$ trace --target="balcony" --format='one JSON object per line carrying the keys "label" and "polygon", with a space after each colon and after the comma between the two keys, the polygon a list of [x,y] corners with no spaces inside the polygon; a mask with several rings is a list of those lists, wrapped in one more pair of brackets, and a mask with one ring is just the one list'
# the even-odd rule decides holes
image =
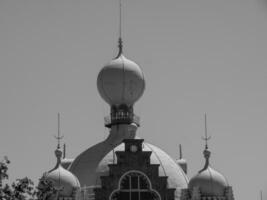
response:
{"label": "balcony", "polygon": [[140,124],[140,117],[137,116],[132,113],[126,112],[115,112],[117,113],[112,113],[111,116],[106,116],[104,119],[105,126],[109,128],[113,125],[120,124],[128,124],[135,123],[138,127]]}

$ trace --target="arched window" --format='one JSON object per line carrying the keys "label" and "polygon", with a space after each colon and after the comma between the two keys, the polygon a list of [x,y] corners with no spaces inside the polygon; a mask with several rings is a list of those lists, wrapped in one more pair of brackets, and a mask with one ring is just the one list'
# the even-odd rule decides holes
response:
{"label": "arched window", "polygon": [[116,190],[111,194],[111,200],[160,200],[160,196],[159,195],[156,191],[151,188],[151,183],[147,176],[144,174],[140,172],[136,171],[130,171],[123,175],[119,182],[119,188]]}

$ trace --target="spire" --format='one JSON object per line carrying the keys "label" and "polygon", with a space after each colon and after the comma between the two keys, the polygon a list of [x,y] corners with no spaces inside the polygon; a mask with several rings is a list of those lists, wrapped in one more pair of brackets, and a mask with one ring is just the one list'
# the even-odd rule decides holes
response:
{"label": "spire", "polygon": [[179,144],[179,155],[180,155],[179,159],[182,159],[183,155],[182,157],[182,146],[183,145]]}
{"label": "spire", "polygon": [[119,33],[118,46],[119,50],[118,54],[116,58],[118,58],[123,52],[123,48],[122,33],[122,2],[123,1],[119,0]]}
{"label": "spire", "polygon": [[205,136],[201,138],[205,141],[205,149],[208,149],[208,140],[212,139],[211,138],[211,136],[208,136],[207,133],[207,117],[206,112],[204,116],[205,124]]}
{"label": "spire", "polygon": [[60,140],[65,136],[61,135],[60,130],[60,113],[58,113],[58,132],[57,136],[54,137],[56,138],[58,142],[57,147],[57,149],[60,149]]}
{"label": "spire", "polygon": [[60,148],[60,141],[63,137],[63,135],[61,135],[60,130],[60,113],[58,113],[58,132],[57,136],[54,137],[57,139],[57,149],[55,150],[55,154],[57,158],[57,163],[55,168],[57,168],[61,163],[62,152]]}
{"label": "spire", "polygon": [[207,117],[206,112],[204,116],[205,124],[205,136],[201,138],[205,141],[205,150],[203,151],[204,157],[206,161],[205,160],[205,164],[202,170],[198,171],[201,172],[207,169],[209,165],[209,160],[211,152],[209,151],[208,146],[208,140],[212,139],[211,138],[211,136],[208,136],[207,129]]}

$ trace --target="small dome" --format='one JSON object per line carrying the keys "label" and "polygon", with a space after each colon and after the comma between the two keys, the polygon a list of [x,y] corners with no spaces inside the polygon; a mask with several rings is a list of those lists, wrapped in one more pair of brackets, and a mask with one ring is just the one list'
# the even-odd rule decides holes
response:
{"label": "small dome", "polygon": [[[60,189],[59,195],[63,197],[70,197],[74,195],[75,190],[79,188],[80,186],[80,184],[76,176],[71,173],[71,172],[67,170],[62,167],[61,162],[62,151],[59,148],[55,150],[55,154],[57,158],[57,163],[54,169],[53,169],[48,172],[44,174],[43,178],[47,181],[52,182],[53,186],[57,189]],[[42,183],[40,181],[39,187],[42,187]]]}
{"label": "small dome", "polygon": [[191,191],[194,187],[198,187],[202,195],[209,196],[223,196],[225,192],[225,189],[228,185],[227,181],[224,176],[209,166],[206,170],[201,171],[196,175],[189,181],[189,188]]}
{"label": "small dome", "polygon": [[72,173],[65,169],[60,165],[55,169],[47,173],[45,179],[52,182],[54,187],[58,188],[62,188],[62,190],[60,190],[60,196],[63,196],[68,197],[72,196],[76,189],[80,187],[80,185],[78,179]]}
{"label": "small dome", "polygon": [[189,182],[189,186],[188,186],[191,191],[193,191],[193,188],[198,187],[202,195],[207,196],[223,196],[225,192],[225,190],[228,185],[226,178],[221,174],[215,170],[211,168],[209,164],[209,160],[211,152],[208,150],[208,146],[206,144],[206,147],[203,153],[206,160],[204,168],[198,172],[198,174],[193,177]]}
{"label": "small dome", "polygon": [[120,105],[125,104],[130,106],[134,104],[142,95],[144,91],[145,87],[145,81],[143,73],[139,66],[134,62],[128,59],[121,54],[119,56],[111,61],[100,70],[97,80],[97,85],[99,93],[104,100],[110,105]]}

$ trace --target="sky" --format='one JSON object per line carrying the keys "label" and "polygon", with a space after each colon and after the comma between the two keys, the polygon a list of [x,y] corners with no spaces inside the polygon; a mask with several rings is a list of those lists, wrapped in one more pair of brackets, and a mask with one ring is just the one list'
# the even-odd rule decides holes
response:
{"label": "sky", "polygon": [[[203,156],[204,142],[201,138],[204,134],[204,112],[208,117],[208,132],[212,138],[209,142],[211,153],[211,164],[213,168],[224,174],[234,191],[235,199],[249,200],[260,199],[260,190],[263,190],[263,197],[267,200],[267,89],[267,0],[155,0],[137,1],[123,0],[123,27],[124,55],[139,64],[144,71],[146,82],[145,93],[135,106],[135,113],[141,117],[141,125],[137,134],[148,142],[160,147],[174,158],[179,157],[179,144],[183,145],[183,155],[188,163],[188,178],[192,176],[205,165]],[[64,136],[64,141],[67,145],[67,157],[74,158],[87,148],[107,137],[108,129],[104,128],[104,117],[109,114],[109,108],[97,92],[96,81],[98,73],[103,66],[116,56],[118,33],[118,0],[50,0],[46,1],[36,0],[0,0],[0,159],[7,155],[11,161],[9,172],[11,181],[27,176],[36,182],[42,173],[53,168],[55,163],[54,151],[57,143],[54,137],[57,133],[57,113],[61,112],[61,131]]]}

